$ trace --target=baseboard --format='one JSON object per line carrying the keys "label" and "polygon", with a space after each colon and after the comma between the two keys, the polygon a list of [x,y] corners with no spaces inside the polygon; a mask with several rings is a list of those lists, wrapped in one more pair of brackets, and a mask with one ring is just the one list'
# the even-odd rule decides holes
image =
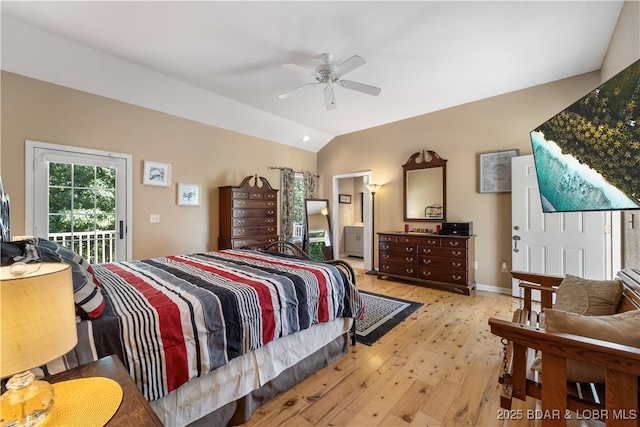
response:
{"label": "baseboard", "polygon": [[509,288],[500,287],[491,285],[477,284],[476,285],[476,290],[497,293],[501,294],[510,295],[512,290]]}

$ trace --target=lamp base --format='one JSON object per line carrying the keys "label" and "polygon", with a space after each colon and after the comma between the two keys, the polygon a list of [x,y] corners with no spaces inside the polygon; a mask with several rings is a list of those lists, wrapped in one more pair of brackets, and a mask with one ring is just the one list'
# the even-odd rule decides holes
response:
{"label": "lamp base", "polygon": [[8,390],[0,397],[1,411],[2,416],[0,422],[3,427],[25,427],[34,426],[43,421],[49,412],[53,404],[54,398],[54,389],[52,385],[44,381],[35,380],[34,374],[29,371],[26,371],[15,375],[8,381],[7,386]]}
{"label": "lamp base", "polygon": [[370,275],[378,275],[379,273],[375,268],[370,270],[366,272],[365,273],[365,274]]}

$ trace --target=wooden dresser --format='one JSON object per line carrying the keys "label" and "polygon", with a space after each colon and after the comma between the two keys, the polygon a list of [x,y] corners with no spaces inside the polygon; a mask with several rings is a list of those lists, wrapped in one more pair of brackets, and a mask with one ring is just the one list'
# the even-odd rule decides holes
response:
{"label": "wooden dresser", "polygon": [[243,247],[255,248],[264,246],[278,240],[277,226],[278,227],[277,190],[272,188],[267,179],[256,175],[245,177],[239,186],[219,186],[219,228],[218,249],[235,249]]}
{"label": "wooden dresser", "polygon": [[437,286],[453,288],[461,291],[468,296],[475,287],[474,252],[475,236],[432,235],[421,233],[384,232],[379,234],[379,277],[399,278]]}

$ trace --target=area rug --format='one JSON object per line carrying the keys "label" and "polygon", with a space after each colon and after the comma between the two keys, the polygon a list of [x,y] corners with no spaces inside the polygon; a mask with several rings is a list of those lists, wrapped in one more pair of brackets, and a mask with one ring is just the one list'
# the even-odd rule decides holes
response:
{"label": "area rug", "polygon": [[424,304],[364,291],[360,291],[365,305],[365,310],[364,319],[356,321],[356,341],[370,346],[405,319]]}

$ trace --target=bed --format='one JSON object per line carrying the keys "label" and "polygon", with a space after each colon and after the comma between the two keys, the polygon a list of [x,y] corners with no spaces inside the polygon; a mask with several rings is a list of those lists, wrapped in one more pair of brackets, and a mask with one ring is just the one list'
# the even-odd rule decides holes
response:
{"label": "bed", "polygon": [[29,239],[18,242],[3,242],[3,264],[17,261],[30,262],[66,262],[71,264],[78,312],[78,345],[70,354],[43,367],[43,375],[52,374],[114,353],[120,358],[139,387],[165,425],[236,425],[247,421],[256,407],[345,354],[351,345],[353,323],[363,312],[362,300],[355,286],[355,276],[349,265],[338,261],[318,262],[290,252],[296,248],[282,241],[263,250],[238,249],[161,257],[143,260],[89,265],[69,250],[43,239]]}

